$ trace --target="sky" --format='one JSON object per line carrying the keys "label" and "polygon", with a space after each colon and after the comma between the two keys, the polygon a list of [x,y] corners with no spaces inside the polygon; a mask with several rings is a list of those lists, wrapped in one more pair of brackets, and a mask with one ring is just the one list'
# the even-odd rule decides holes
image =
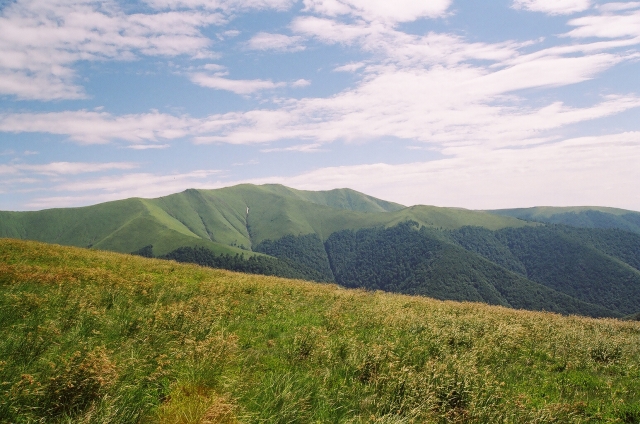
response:
{"label": "sky", "polygon": [[609,2],[593,0],[294,0],[0,0],[0,210],[29,210],[82,206],[131,197],[158,197],[191,188],[211,189],[243,183],[278,183],[307,191],[347,187],[406,205],[423,204],[474,209],[490,209],[541,206],[608,206],[640,211],[640,2]]}

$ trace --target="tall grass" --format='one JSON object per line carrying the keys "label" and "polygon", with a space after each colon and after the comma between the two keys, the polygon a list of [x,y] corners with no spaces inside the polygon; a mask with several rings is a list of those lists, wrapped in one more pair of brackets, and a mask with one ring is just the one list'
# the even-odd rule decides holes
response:
{"label": "tall grass", "polygon": [[374,423],[536,423],[640,423],[640,324],[520,311],[471,303],[442,302],[429,299],[344,289],[334,286],[228,272],[110,253],[0,239],[0,422],[117,423],[308,423],[313,422]]}

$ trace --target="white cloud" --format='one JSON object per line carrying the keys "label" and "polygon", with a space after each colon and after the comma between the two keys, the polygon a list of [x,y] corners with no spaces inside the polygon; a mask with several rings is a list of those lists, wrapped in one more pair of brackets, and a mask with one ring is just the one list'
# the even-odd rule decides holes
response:
{"label": "white cloud", "polygon": [[114,116],[105,112],[82,111],[70,111],[43,113],[21,113],[0,115],[0,131],[13,133],[40,132],[67,136],[72,140],[81,144],[104,144],[116,139],[123,140],[138,144],[146,142],[154,142],[160,139],[170,140],[183,137],[189,134],[189,128],[197,127],[198,121],[191,118],[180,117],[154,112],[142,114]]}
{"label": "white cloud", "polygon": [[226,67],[222,65],[216,64],[210,63],[212,64],[206,64],[202,66],[203,69],[211,71],[222,71],[226,69]]}
{"label": "white cloud", "polygon": [[526,56],[517,59],[512,66],[487,75],[482,78],[482,82],[489,84],[485,87],[477,87],[481,91],[497,89],[499,93],[528,88],[562,86],[581,82],[590,79],[601,72],[624,60],[624,57],[605,53],[596,54],[578,57],[546,56],[538,57],[528,61]]}
{"label": "white cloud", "polygon": [[489,150],[479,149],[462,156],[438,160],[395,165],[381,163],[377,164],[323,168],[294,177],[262,179],[254,182],[278,182],[302,189],[317,190],[346,186],[382,198],[405,204],[423,204],[484,209],[554,205],[559,206],[598,205],[640,210],[640,198],[629,195],[637,191],[636,184],[640,179],[640,132],[630,132],[596,137],[587,137],[537,145],[525,148]]}
{"label": "white cloud", "polygon": [[167,56],[188,55],[199,57],[210,55],[209,48],[210,40],[200,33],[200,28],[208,25],[222,23],[224,18],[221,14],[198,11],[173,11],[151,14],[125,14],[113,1],[83,0],[20,0],[10,3],[0,10],[0,94],[13,95],[20,99],[32,99],[45,100],[82,98],[86,96],[83,89],[75,83],[76,74],[72,66],[79,61],[130,60],[139,55]]}
{"label": "white cloud", "polygon": [[330,16],[344,15],[348,14],[354,16],[362,18],[369,21],[380,21],[392,23],[413,21],[420,18],[426,17],[433,18],[445,15],[451,3],[451,0],[432,0],[426,1],[404,0],[397,0],[392,2],[385,0],[304,0],[305,10]]}
{"label": "white cloud", "polygon": [[74,175],[87,173],[100,172],[111,170],[126,170],[139,167],[136,163],[122,162],[98,163],[74,162],[55,162],[46,164],[29,164],[15,163],[7,165],[5,164],[0,164],[0,174],[21,174],[25,173],[46,175],[50,176],[61,175]]}
{"label": "white cloud", "polygon": [[635,44],[640,43],[640,10],[636,10],[622,14],[608,14],[587,16],[570,20],[567,24],[577,27],[566,34],[571,37],[580,38],[594,37],[607,38],[636,37]]}
{"label": "white cloud", "polygon": [[193,9],[220,10],[229,13],[251,9],[263,10],[267,9],[286,10],[295,4],[296,0],[144,0],[146,3],[155,8],[162,9]]}
{"label": "white cloud", "polygon": [[541,12],[552,15],[562,15],[571,14],[588,10],[591,6],[591,0],[514,0],[513,7],[516,9],[521,9],[538,12]]}
{"label": "white cloud", "polygon": [[162,196],[175,193],[190,188],[214,188],[222,185],[216,180],[211,178],[220,174],[220,170],[196,170],[191,172],[168,174],[135,173],[74,181],[55,184],[50,191],[66,193],[58,196],[36,197],[25,206],[35,209],[78,206],[133,197],[143,197],[148,198]]}
{"label": "white cloud", "polygon": [[341,23],[331,19],[320,18],[312,16],[294,18],[291,24],[291,29],[295,32],[300,33],[306,36],[312,36],[321,41],[327,43],[338,43],[349,44],[374,33],[384,31],[383,27],[377,24],[373,26],[367,24],[351,25]]}
{"label": "white cloud", "polygon": [[353,62],[334,68],[335,73],[336,72],[355,72],[365,66],[365,63],[361,62]]}
{"label": "white cloud", "polygon": [[[445,34],[431,33],[421,36],[407,34],[379,23],[346,24],[325,18],[305,17],[294,19],[290,27],[296,33],[328,43],[356,44],[365,52],[371,52],[373,59],[343,66],[341,70],[362,69],[362,78],[358,85],[328,98],[275,99],[270,108],[195,118],[156,113],[116,116],[103,112],[62,112],[50,114],[0,114],[0,132],[46,132],[65,135],[80,143],[104,143],[116,139],[126,140],[137,146],[191,136],[196,143],[263,143],[286,139],[296,139],[306,143],[327,143],[339,140],[373,140],[389,136],[426,142],[441,150],[467,144],[528,144],[533,139],[551,137],[550,131],[566,125],[606,116],[638,106],[638,99],[632,95],[607,98],[589,107],[573,108],[555,99],[534,107],[518,96],[526,89],[543,89],[579,83],[591,79],[620,62],[632,59],[634,54],[612,54],[605,50],[635,44],[634,39],[558,46],[522,54],[523,47],[530,51],[535,44],[508,42],[490,44],[466,42],[462,37]],[[189,75],[193,82],[202,86],[230,91],[244,95],[264,90],[307,85],[309,81],[277,82],[262,79],[238,80],[225,77],[226,73],[195,72]],[[224,70],[220,64],[206,64],[203,69],[214,72]]]}
{"label": "white cloud", "polygon": [[281,152],[297,152],[310,153],[324,151],[326,151],[322,149],[322,144],[318,143],[313,143],[309,144],[303,144],[291,146],[283,148],[273,148],[263,149],[260,151],[264,153]]}
{"label": "white cloud", "polygon": [[302,37],[298,36],[289,36],[282,34],[276,34],[261,32],[252,37],[247,43],[247,47],[252,50],[263,50],[261,51],[271,50],[283,52],[293,52],[305,50],[305,45],[301,45]]}
{"label": "white cloud", "polygon": [[291,86],[295,88],[307,87],[308,86],[311,84],[311,81],[304,79],[299,79],[291,83]]}
{"label": "white cloud", "polygon": [[239,80],[229,79],[218,76],[201,73],[195,73],[190,76],[191,81],[198,85],[209,88],[234,92],[234,93],[244,95],[250,94],[262,90],[268,90],[286,86],[286,83],[281,82],[275,83],[269,80],[262,80],[258,79],[254,80]]}
{"label": "white cloud", "polygon": [[[527,62],[490,73],[481,68],[461,67],[454,69],[438,67],[429,70],[385,68],[371,75],[356,88],[328,98],[310,98],[287,102],[281,109],[255,111],[229,116],[228,124],[218,128],[217,134],[195,137],[197,143],[232,143],[236,144],[269,142],[286,139],[308,140],[312,142],[327,143],[339,140],[375,140],[389,136],[420,141],[445,149],[461,145],[480,144],[500,145],[526,143],[532,138],[547,137],[549,131],[568,125],[614,114],[640,106],[640,99],[633,96],[610,97],[590,107],[573,108],[556,101],[536,108],[522,105],[507,94],[517,90],[575,83],[590,77],[601,63],[611,61],[606,57],[589,60],[570,60],[565,58],[532,63]],[[562,66],[566,67],[564,73],[555,73],[551,71]],[[542,78],[531,78],[537,74],[548,73]]]}
{"label": "white cloud", "polygon": [[132,144],[134,145],[127,146],[127,148],[135,150],[140,150],[159,149],[165,149],[171,146],[168,144]]}
{"label": "white cloud", "polygon": [[640,2],[614,2],[610,3],[607,3],[596,6],[597,9],[604,12],[613,12],[627,10],[631,9],[640,8]]}
{"label": "white cloud", "polygon": [[246,162],[240,162],[232,163],[232,166],[241,166],[252,165],[256,165],[260,163],[258,160],[254,159],[253,159]]}
{"label": "white cloud", "polygon": [[[0,132],[44,132],[66,136],[79,143],[106,143],[112,140],[124,140],[141,149],[151,145],[165,146],[168,140],[190,137],[197,143],[224,143],[241,144],[262,143],[288,139],[304,140],[310,143],[327,143],[339,140],[374,140],[388,136],[425,142],[438,149],[448,149],[463,145],[498,145],[528,143],[533,139],[550,136],[549,131],[568,125],[608,116],[640,106],[640,100],[634,96],[611,96],[589,107],[573,108],[558,101],[535,107],[528,106],[512,94],[524,89],[551,87],[578,83],[592,77],[623,59],[609,54],[600,53],[577,57],[547,56],[522,57],[509,61],[497,69],[460,65],[452,67],[434,66],[428,69],[379,66],[368,71],[359,86],[327,98],[288,99],[277,103],[275,108],[213,115],[202,118],[155,113],[115,116],[105,112],[79,111],[73,112],[6,114],[0,116]],[[268,81],[246,81],[207,76],[213,87],[231,90],[242,94],[261,89],[275,88],[275,83]]]}
{"label": "white cloud", "polygon": [[360,22],[353,24],[347,24],[329,19],[313,17],[300,17],[293,20],[291,27],[292,31],[328,44],[360,45],[363,51],[376,54],[383,63],[393,62],[403,66],[422,66],[434,64],[454,64],[469,60],[501,61],[517,55],[519,48],[531,43],[518,43],[510,42],[490,44],[482,43],[468,43],[462,38],[454,35],[434,33],[429,33],[423,36],[416,36],[399,31],[379,23],[368,23]]}

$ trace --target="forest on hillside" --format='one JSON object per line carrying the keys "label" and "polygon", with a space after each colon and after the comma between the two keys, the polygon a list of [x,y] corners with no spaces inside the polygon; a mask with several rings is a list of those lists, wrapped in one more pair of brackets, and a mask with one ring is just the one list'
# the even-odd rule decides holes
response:
{"label": "forest on hillside", "polygon": [[243,272],[336,283],[342,286],[426,296],[445,300],[474,301],[525,309],[594,316],[625,316],[640,312],[640,235],[617,229],[592,229],[553,225],[507,228],[494,231],[480,227],[465,227],[455,230],[443,230],[422,226],[414,221],[407,221],[394,226],[339,231],[332,234],[323,242],[316,234],[288,235],[277,240],[265,240],[253,249],[268,256],[218,255],[205,248],[182,247],[167,254],[162,258]]}

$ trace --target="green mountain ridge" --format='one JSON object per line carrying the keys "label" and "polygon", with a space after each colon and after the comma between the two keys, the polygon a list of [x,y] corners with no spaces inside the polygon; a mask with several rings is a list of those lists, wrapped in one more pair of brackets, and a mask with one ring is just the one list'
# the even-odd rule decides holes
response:
{"label": "green mountain ridge", "polygon": [[483,212],[425,206],[406,207],[374,198],[350,189],[339,189],[321,192],[314,192],[291,189],[280,185],[257,186],[246,184],[214,190],[202,190],[190,189],[180,193],[154,199],[134,198],[78,208],[51,209],[33,212],[0,212],[0,237],[9,237],[129,253],[153,244],[154,255],[163,255],[181,246],[205,246],[217,252],[233,254],[242,253],[251,255],[252,246],[268,239],[275,240],[287,235],[317,234],[324,240],[335,231],[393,225],[408,220],[414,220],[424,225],[448,228],[457,228],[464,225],[476,225],[494,229],[525,225],[521,220],[509,217],[501,217]]}
{"label": "green mountain ridge", "polygon": [[[385,201],[348,189],[312,192],[275,185],[258,186],[246,184],[214,190],[192,190],[154,199],[134,198],[80,208],[54,209],[32,212],[0,212],[0,236],[164,258],[245,272],[337,283],[344,286],[398,292],[442,299],[476,301],[512,307],[582,315],[620,317],[640,312],[640,233],[633,230],[635,212],[602,208],[541,208],[495,211],[477,211],[421,205],[408,207]],[[543,223],[543,219],[562,223]]]}
{"label": "green mountain ridge", "polygon": [[529,221],[553,224],[562,224],[575,227],[588,228],[617,229],[634,232],[640,234],[640,212],[633,211],[615,208],[599,207],[534,207],[528,208],[493,210],[487,212],[503,216],[507,216]]}

